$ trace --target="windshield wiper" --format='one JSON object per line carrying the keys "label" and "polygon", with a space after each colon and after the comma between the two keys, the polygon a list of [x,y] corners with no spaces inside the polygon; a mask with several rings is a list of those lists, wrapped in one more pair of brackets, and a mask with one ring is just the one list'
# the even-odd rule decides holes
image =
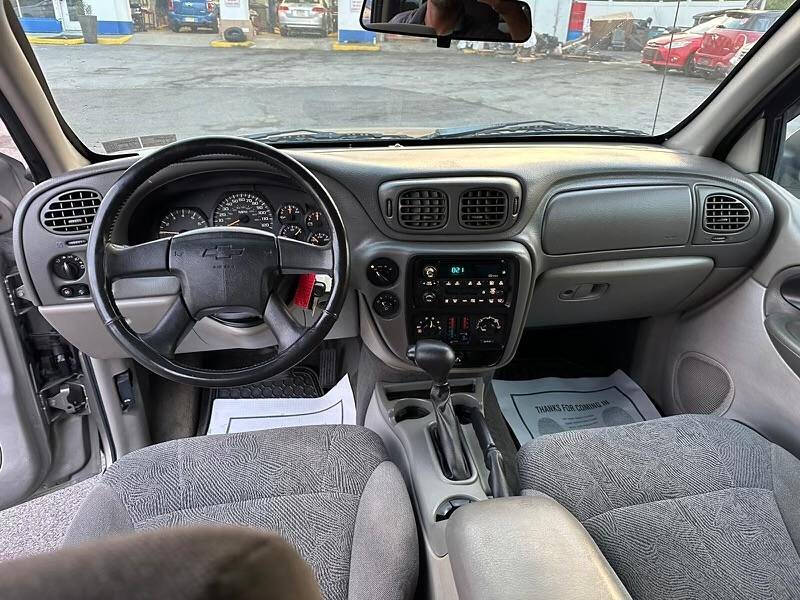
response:
{"label": "windshield wiper", "polygon": [[642,136],[648,134],[640,130],[598,125],[580,125],[567,122],[562,122],[543,120],[533,120],[529,121],[509,122],[489,126],[471,127],[456,127],[439,129],[428,137],[432,139],[441,139],[471,137],[491,137],[518,136],[560,133],[565,134],[582,134],[629,135]]}
{"label": "windshield wiper", "polygon": [[324,142],[328,141],[335,142],[389,140],[419,139],[405,134],[393,134],[377,132],[356,132],[303,129],[295,129],[285,131],[269,132],[247,135],[248,138],[264,142]]}

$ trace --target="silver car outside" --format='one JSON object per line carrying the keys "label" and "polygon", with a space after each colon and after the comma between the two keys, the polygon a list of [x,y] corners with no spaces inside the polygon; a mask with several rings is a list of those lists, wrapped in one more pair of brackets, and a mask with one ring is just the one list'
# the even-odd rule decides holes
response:
{"label": "silver car outside", "polygon": [[293,31],[300,31],[313,32],[326,36],[329,32],[327,9],[322,3],[312,2],[284,2],[279,5],[278,12],[278,21],[281,35],[287,35]]}

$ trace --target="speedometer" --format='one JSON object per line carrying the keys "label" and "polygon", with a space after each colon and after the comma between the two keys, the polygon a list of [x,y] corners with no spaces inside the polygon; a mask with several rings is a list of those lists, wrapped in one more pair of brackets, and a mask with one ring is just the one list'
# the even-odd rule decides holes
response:
{"label": "speedometer", "polygon": [[244,192],[230,192],[224,195],[215,208],[213,216],[213,225],[218,226],[233,226],[246,227],[271,231],[273,227],[274,212],[264,197],[257,192]]}

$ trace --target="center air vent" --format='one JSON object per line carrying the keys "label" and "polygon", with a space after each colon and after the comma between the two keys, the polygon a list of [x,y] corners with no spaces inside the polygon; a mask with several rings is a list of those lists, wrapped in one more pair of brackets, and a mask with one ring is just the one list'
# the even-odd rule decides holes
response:
{"label": "center air vent", "polygon": [[714,194],[706,197],[704,204],[703,217],[703,228],[706,232],[718,234],[727,234],[740,232],[747,228],[751,221],[751,215],[750,210],[744,202],[734,197],[721,194]]}
{"label": "center air vent", "polygon": [[398,221],[404,228],[424,230],[442,228],[447,220],[447,197],[445,193],[437,189],[409,189],[400,193],[398,197]]}
{"label": "center air vent", "polygon": [[85,233],[89,232],[102,198],[100,194],[93,190],[73,190],[60,195],[48,202],[41,214],[41,222],[48,231],[62,235]]}
{"label": "center air vent", "polygon": [[479,188],[465,191],[460,197],[459,214],[459,220],[462,227],[473,229],[487,229],[500,226],[505,223],[508,212],[508,196],[503,190],[492,188]]}

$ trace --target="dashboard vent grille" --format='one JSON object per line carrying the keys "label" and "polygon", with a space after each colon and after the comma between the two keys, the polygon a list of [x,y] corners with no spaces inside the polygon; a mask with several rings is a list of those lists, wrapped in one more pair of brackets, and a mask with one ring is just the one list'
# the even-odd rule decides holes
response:
{"label": "dashboard vent grille", "polygon": [[84,189],[65,192],[47,203],[42,213],[41,220],[43,225],[47,230],[60,235],[67,235],[89,232],[102,198],[98,192]]}
{"label": "dashboard vent grille", "polygon": [[461,225],[466,228],[475,229],[486,229],[500,226],[506,221],[508,210],[508,196],[503,190],[492,188],[480,188],[464,191],[460,198],[459,217]]}
{"label": "dashboard vent grille", "polygon": [[447,218],[447,197],[445,193],[436,189],[409,189],[400,193],[398,199],[398,221],[404,227],[411,229],[436,229],[445,225]]}
{"label": "dashboard vent grille", "polygon": [[739,232],[745,229],[751,222],[751,215],[748,206],[740,200],[731,196],[719,194],[707,196],[704,203],[703,220],[703,229],[709,233],[726,234]]}

